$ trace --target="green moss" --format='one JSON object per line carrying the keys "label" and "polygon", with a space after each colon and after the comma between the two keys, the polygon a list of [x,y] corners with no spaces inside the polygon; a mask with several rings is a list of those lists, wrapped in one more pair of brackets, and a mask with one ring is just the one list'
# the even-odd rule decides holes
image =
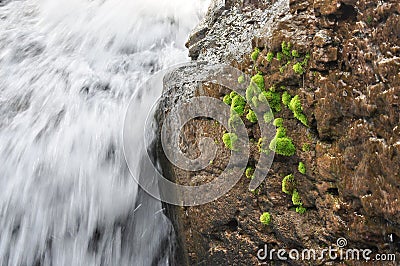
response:
{"label": "green moss", "polygon": [[282,181],[282,191],[287,194],[291,195],[293,192],[295,188],[295,182],[293,174],[292,174],[285,176]]}
{"label": "green moss", "polygon": [[235,145],[238,139],[238,136],[234,133],[225,133],[222,138],[223,142],[228,149],[232,150],[236,150],[236,149]]}
{"label": "green moss", "polygon": [[274,92],[276,92],[276,86],[274,85],[270,87],[269,90],[269,91]]}
{"label": "green moss", "polygon": [[245,100],[242,96],[238,95],[236,95],[232,100],[231,110],[235,111],[238,115],[243,115],[244,113],[245,104],[246,104]]}
{"label": "green moss", "polygon": [[301,197],[300,196],[297,190],[295,189],[293,192],[292,197],[292,201],[293,205],[302,205]]}
{"label": "green moss", "polygon": [[264,90],[265,89],[264,78],[259,72],[258,74],[254,75],[251,79],[260,89],[260,90]]}
{"label": "green moss", "polygon": [[272,52],[268,52],[266,58],[267,61],[270,62],[272,61],[274,57],[274,53]]}
{"label": "green moss", "polygon": [[240,124],[241,120],[240,116],[239,115],[234,113],[234,114],[231,115],[228,121],[228,124],[231,129],[236,129],[236,127]]}
{"label": "green moss", "polygon": [[283,118],[276,118],[273,123],[273,125],[279,128],[279,127],[283,127]]}
{"label": "green moss", "polygon": [[238,93],[234,91],[233,91],[229,94],[231,99],[233,99],[236,95],[237,97]]}
{"label": "green moss", "polygon": [[286,91],[285,91],[282,96],[282,103],[286,106],[288,106],[291,100],[291,95]]}
{"label": "green moss", "polygon": [[296,149],[291,139],[287,137],[284,137],[280,138],[276,138],[272,139],[271,144],[270,142],[269,148],[276,153],[280,155],[287,156],[291,156],[295,154]]}
{"label": "green moss", "polygon": [[282,110],[281,103],[281,96],[279,92],[274,92],[270,90],[262,92],[263,96],[264,95],[268,102],[272,111],[276,113],[281,111]]}
{"label": "green moss", "polygon": [[245,82],[245,79],[243,75],[242,75],[238,77],[238,83],[241,84]]}
{"label": "green moss", "polygon": [[280,61],[283,59],[283,54],[280,52],[278,52],[276,56],[277,60]]}
{"label": "green moss", "polygon": [[292,53],[292,56],[296,58],[300,57],[299,52],[296,50],[292,50],[291,55]]}
{"label": "green moss", "polygon": [[266,112],[263,116],[265,124],[266,123],[270,123],[274,118],[273,114],[270,110],[269,112]]}
{"label": "green moss", "polygon": [[291,55],[291,48],[292,46],[290,42],[286,42],[284,40],[281,45],[282,51],[282,52],[285,56],[290,57]]}
{"label": "green moss", "polygon": [[296,212],[300,214],[304,214],[306,212],[306,208],[302,206],[298,206],[297,208],[296,206]]}
{"label": "green moss", "polygon": [[252,101],[251,101],[255,108],[258,108],[259,107],[259,103],[260,103],[257,96],[253,96]]}
{"label": "green moss", "polygon": [[304,163],[302,162],[300,162],[298,166],[298,170],[301,174],[305,175],[306,173],[306,167]]}
{"label": "green moss", "polygon": [[293,69],[296,74],[302,75],[304,74],[304,70],[302,64],[299,62],[293,65]]}
{"label": "green moss", "polygon": [[280,73],[283,74],[285,70],[285,66],[281,66],[279,69]]}
{"label": "green moss", "polygon": [[251,85],[247,87],[246,92],[246,99],[249,103],[251,101],[254,95],[254,91],[253,86],[252,87]]}
{"label": "green moss", "polygon": [[248,115],[247,113],[246,117],[250,122],[255,123],[258,121],[257,117],[254,111],[250,110],[249,109]]}
{"label": "green moss", "polygon": [[301,66],[303,67],[307,66],[308,62],[308,59],[306,58],[301,62]]}
{"label": "green moss", "polygon": [[271,222],[271,216],[269,212],[264,212],[260,217],[260,222],[265,225],[269,225]]}
{"label": "green moss", "polygon": [[258,149],[260,153],[264,153],[269,154],[270,150],[269,152],[268,147],[267,142],[266,144],[263,138],[260,138],[257,145]]}
{"label": "green moss", "polygon": [[305,152],[311,151],[310,150],[310,145],[306,143],[304,143],[302,147],[302,151]]}
{"label": "green moss", "polygon": [[268,101],[266,97],[266,93],[264,90],[263,92],[259,94],[258,98],[259,102],[263,103],[267,103]]}
{"label": "green moss", "polygon": [[277,128],[276,134],[276,138],[281,138],[286,137],[286,129],[284,127],[281,127]]}
{"label": "green moss", "polygon": [[255,169],[252,167],[247,167],[245,173],[246,177],[250,179],[253,179],[253,177]]}
{"label": "green moss", "polygon": [[257,60],[260,53],[260,51],[258,47],[256,47],[251,55],[252,60],[255,61]]}
{"label": "green moss", "polygon": [[232,101],[232,100],[229,94],[227,95],[225,95],[223,99],[223,102],[228,105],[231,105]]}
{"label": "green moss", "polygon": [[293,97],[289,104],[289,108],[293,113],[295,118],[297,118],[300,122],[306,126],[308,126],[308,122],[307,118],[304,114],[303,112],[303,108],[301,104],[300,99],[298,95],[294,96],[296,97]]}

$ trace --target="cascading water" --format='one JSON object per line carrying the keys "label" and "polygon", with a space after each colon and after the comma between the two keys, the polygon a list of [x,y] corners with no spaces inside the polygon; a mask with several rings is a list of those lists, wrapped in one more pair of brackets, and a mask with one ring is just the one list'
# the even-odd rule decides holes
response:
{"label": "cascading water", "polygon": [[0,7],[0,249],[0,265],[136,265],[169,264],[170,247],[164,243],[173,241],[171,225],[163,215],[161,203],[144,198],[138,199],[138,187],[129,174],[123,156],[121,138],[125,112],[130,98],[141,83],[154,72],[176,63],[188,61],[183,45],[191,29],[197,24],[207,5],[206,0],[166,0],[24,0],[7,2]]}

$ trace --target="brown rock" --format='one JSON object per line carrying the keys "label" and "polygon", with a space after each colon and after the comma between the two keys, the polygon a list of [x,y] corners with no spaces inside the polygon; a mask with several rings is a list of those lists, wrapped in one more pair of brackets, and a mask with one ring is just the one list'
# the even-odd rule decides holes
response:
{"label": "brown rock", "polygon": [[325,48],[315,48],[313,52],[313,57],[316,61],[326,63],[336,61],[338,60],[338,48],[336,47],[329,47]]}
{"label": "brown rock", "polygon": [[314,8],[319,10],[322,15],[327,15],[335,13],[340,7],[340,1],[338,0],[315,0],[314,3]]}
{"label": "brown rock", "polygon": [[[340,0],[290,1],[290,14],[285,0],[278,0],[274,10],[261,30],[259,36],[253,39],[253,44],[263,49],[256,69],[263,71],[267,87],[285,85],[289,94],[301,96],[304,112],[309,120],[310,128],[302,125],[286,107],[275,116],[284,118],[284,123],[288,136],[292,138],[297,150],[293,157],[276,156],[266,180],[254,194],[248,191],[248,180],[244,177],[232,191],[217,201],[204,206],[185,208],[183,230],[191,264],[210,265],[250,265],[260,263],[256,257],[257,249],[265,243],[271,244],[271,248],[292,248],[311,247],[320,248],[331,245],[340,237],[346,237],[349,247],[368,248],[375,252],[400,254],[400,206],[398,198],[400,191],[400,57],[399,4],[397,0],[379,2],[368,0]],[[276,60],[266,62],[264,57],[268,51],[278,52],[282,41],[289,41],[302,53],[311,52],[311,56],[303,76],[296,75],[290,70],[294,59],[283,73],[278,72],[282,63]],[[221,138],[223,129],[203,119],[197,119],[184,130],[182,136],[183,150],[190,156],[197,156],[197,138],[205,133]],[[219,156],[215,163],[200,173],[189,173],[175,169],[175,175],[183,183],[198,183],[210,181],[223,169],[229,154],[220,142]],[[284,176],[290,173],[294,174],[299,193],[307,210],[305,216],[296,213],[290,196],[281,192],[281,182]],[[259,157],[256,144],[261,132],[256,124],[247,124],[249,134],[253,139],[249,165],[254,165]],[[227,91],[211,84],[198,91],[200,95],[207,95],[221,99]],[[256,74],[255,65],[249,59],[250,49],[241,62],[235,62],[242,70],[251,75]],[[270,226],[261,225],[258,218],[264,210],[272,214],[272,222]],[[298,173],[297,167],[300,160],[307,165],[306,176]],[[309,144],[312,151],[304,152],[300,149],[303,144]],[[324,265],[337,262],[317,261],[312,265]],[[204,47],[204,49],[225,49],[229,44],[219,47]],[[305,263],[289,261],[292,265],[306,265]],[[370,15],[374,18],[370,23],[366,17]]]}
{"label": "brown rock", "polygon": [[315,35],[313,41],[314,44],[319,47],[323,47],[332,44],[333,39],[332,38],[332,32],[328,30],[320,30],[322,31],[318,31]]}

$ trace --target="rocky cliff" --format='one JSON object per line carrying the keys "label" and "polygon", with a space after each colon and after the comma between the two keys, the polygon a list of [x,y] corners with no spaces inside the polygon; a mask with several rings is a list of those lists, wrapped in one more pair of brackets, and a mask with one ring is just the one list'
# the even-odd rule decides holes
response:
{"label": "rocky cliff", "polygon": [[[227,63],[250,75],[262,74],[266,90],[276,88],[280,96],[287,94],[300,100],[307,124],[301,123],[283,103],[274,115],[283,119],[283,127],[297,149],[293,156],[277,155],[265,182],[252,194],[248,189],[249,180],[245,176],[229,193],[218,200],[198,207],[172,208],[179,233],[190,265],[258,265],[257,250],[267,243],[271,249],[312,248],[318,250],[334,245],[339,237],[348,239],[348,247],[371,250],[375,253],[387,253],[400,254],[400,128],[400,3],[396,0],[379,1],[357,0],[334,0],[222,1],[214,0],[202,24],[194,31],[187,44],[192,58],[202,61]],[[221,141],[224,128],[210,119],[194,119],[184,127],[181,140],[182,150],[188,157],[198,157],[197,139],[202,136],[210,136],[216,139],[219,149],[216,159],[204,170],[197,172],[185,172],[165,162],[164,166],[176,182],[184,184],[199,184],[211,180],[224,169],[230,152]],[[295,211],[296,205],[291,194],[282,192],[282,179],[292,173],[305,211],[301,214]],[[204,83],[200,90],[192,86],[190,95],[206,95],[221,99],[230,92],[227,88]],[[253,166],[258,159],[257,140],[260,136],[258,125],[247,121],[249,136],[254,139],[249,165]],[[267,226],[260,222],[259,217],[264,212],[270,212],[272,222]],[[283,264],[302,265],[306,262],[290,260]],[[301,174],[298,170],[299,162],[304,163],[306,171]],[[312,264],[323,264],[329,262],[322,259]],[[172,93],[186,86],[176,86]],[[285,56],[285,49],[290,49],[291,54]],[[260,54],[251,56],[255,48]],[[276,259],[275,264],[283,263]]]}

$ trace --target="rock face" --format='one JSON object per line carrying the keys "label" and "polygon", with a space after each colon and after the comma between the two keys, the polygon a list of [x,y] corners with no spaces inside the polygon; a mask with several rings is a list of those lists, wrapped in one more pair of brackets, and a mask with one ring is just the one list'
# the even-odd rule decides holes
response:
{"label": "rock face", "polygon": [[[190,55],[195,59],[230,64],[251,75],[255,75],[254,65],[263,72],[266,88],[283,85],[291,95],[299,95],[310,127],[302,126],[287,109],[274,116],[284,118],[284,125],[297,148],[296,155],[289,157],[277,156],[266,180],[255,194],[248,191],[249,180],[245,177],[226,195],[214,202],[198,207],[176,208],[179,218],[179,231],[191,265],[258,265],[257,250],[267,244],[269,249],[313,248],[318,250],[335,245],[337,238],[346,237],[350,248],[371,249],[375,253],[400,253],[400,115],[400,3],[396,0],[379,1],[357,0],[328,0],[230,1],[213,1],[206,19],[188,41]],[[224,129],[208,119],[196,119],[187,124],[182,133],[182,146],[189,157],[197,156],[197,137],[208,135],[220,140]],[[165,164],[172,176],[178,183],[193,184],[209,181],[221,172],[230,153],[219,142],[219,152],[213,164],[200,172],[190,173]],[[290,42],[297,51],[303,54],[310,53],[310,59],[303,75],[296,75],[290,65],[282,74],[279,70],[280,64],[276,59],[266,62],[267,53],[279,51],[282,41]],[[302,216],[294,211],[291,197],[281,191],[282,177],[294,172],[298,190],[307,211]],[[229,90],[204,83],[202,89],[194,90],[192,95],[206,95],[221,99]],[[271,212],[272,224],[266,227],[259,222],[259,216],[266,211]],[[259,135],[257,126],[247,123],[250,137],[257,139]],[[261,53],[256,62],[252,62],[249,55],[254,47],[260,48]],[[296,168],[301,160],[306,166],[307,171],[305,175],[299,173]],[[253,146],[249,165],[258,160],[257,149]],[[284,263],[300,265],[309,263],[289,260]],[[310,151],[301,151],[303,144],[309,144]],[[319,260],[314,263],[324,264],[327,260]]]}

